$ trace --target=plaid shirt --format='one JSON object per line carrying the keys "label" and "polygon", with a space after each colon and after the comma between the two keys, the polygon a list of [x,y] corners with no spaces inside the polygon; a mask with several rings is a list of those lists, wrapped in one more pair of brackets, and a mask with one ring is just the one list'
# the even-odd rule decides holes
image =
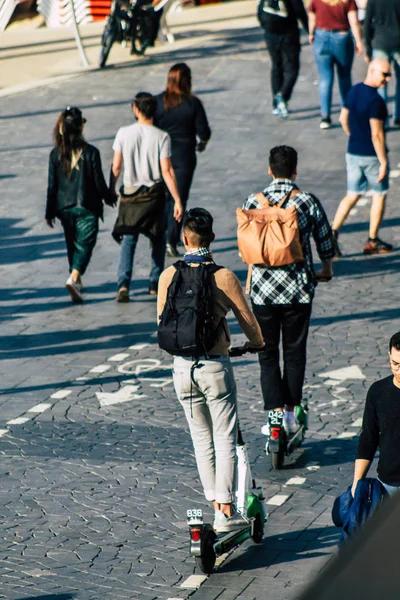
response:
{"label": "plaid shirt", "polygon": [[[333,240],[331,228],[324,210],[318,199],[307,192],[299,192],[299,194],[285,202],[284,209],[294,205],[297,211],[299,227],[305,260],[301,263],[296,263],[282,267],[264,267],[259,265],[253,266],[250,295],[253,303],[257,305],[272,304],[279,305],[298,304],[310,304],[313,299],[316,283],[310,239],[311,234],[315,241],[318,253],[321,261],[334,258]],[[280,179],[272,182],[263,192],[272,204],[276,204],[293,189],[298,190],[297,186],[292,181],[285,179]],[[243,204],[243,209],[258,209],[263,208],[252,194]]]}

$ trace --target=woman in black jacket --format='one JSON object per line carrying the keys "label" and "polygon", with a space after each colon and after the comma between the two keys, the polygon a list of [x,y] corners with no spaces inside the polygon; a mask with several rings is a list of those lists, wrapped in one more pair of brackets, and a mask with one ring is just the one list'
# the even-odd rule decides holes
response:
{"label": "woman in black jacket", "polygon": [[[200,152],[204,151],[211,136],[211,132],[203,105],[199,99],[191,93],[192,84],[191,69],[184,63],[178,63],[170,69],[167,80],[167,89],[157,97],[157,108],[153,124],[166,132],[170,135],[172,147],[172,164],[176,175],[179,194],[185,211],[196,164],[196,150]],[[179,256],[176,246],[179,242],[182,224],[177,222],[173,217],[174,203],[173,198],[167,192],[167,255],[172,256]]]}
{"label": "woman in black jacket", "polygon": [[82,303],[82,277],[88,265],[97,238],[99,218],[103,218],[103,200],[112,207],[117,200],[107,187],[102,171],[100,154],[97,148],[85,142],[82,134],[85,121],[79,108],[67,107],[58,119],[54,131],[55,146],[50,154],[48,179],[47,200],[45,219],[50,228],[54,227],[55,219],[59,218],[64,229],[70,272],[66,287],[74,303]]}

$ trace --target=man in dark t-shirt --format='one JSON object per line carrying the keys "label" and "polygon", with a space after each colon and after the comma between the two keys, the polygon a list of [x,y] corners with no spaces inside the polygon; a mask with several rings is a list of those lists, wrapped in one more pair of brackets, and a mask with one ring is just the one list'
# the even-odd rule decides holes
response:
{"label": "man in dark t-shirt", "polygon": [[392,336],[389,345],[389,356],[392,375],[374,383],[370,388],[368,392],[364,411],[363,422],[357,450],[352,491],[353,497],[359,480],[365,478],[367,474],[378,447],[380,451],[380,455],[377,469],[379,479],[390,495],[400,490],[400,340],[400,331]]}
{"label": "man in dark t-shirt", "polygon": [[378,89],[386,84],[391,75],[389,61],[382,59],[374,59],[369,66],[367,76],[364,82],[354,85],[348,94],[340,116],[340,122],[345,132],[349,137],[348,148],[346,156],[347,180],[347,194],[340,203],[333,222],[332,227],[335,238],[335,253],[337,258],[342,256],[338,243],[339,229],[362,194],[366,192],[369,186],[372,190],[373,194],[370,218],[369,237],[364,247],[364,254],[368,255],[391,252],[394,247],[378,238],[378,231],[383,217],[387,192],[389,188],[389,167],[384,126],[387,116],[386,104],[379,94]]}

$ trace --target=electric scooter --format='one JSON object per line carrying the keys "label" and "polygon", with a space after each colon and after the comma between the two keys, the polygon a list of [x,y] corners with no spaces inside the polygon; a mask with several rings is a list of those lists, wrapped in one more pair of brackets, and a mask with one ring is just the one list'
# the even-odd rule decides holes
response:
{"label": "electric scooter", "polygon": [[270,410],[268,414],[268,424],[262,427],[261,432],[267,436],[266,449],[266,454],[271,456],[271,465],[273,469],[277,470],[283,467],[285,455],[289,455],[293,450],[301,445],[304,439],[306,431],[308,427],[308,403],[306,399],[303,399],[300,405],[295,407],[295,416],[298,424],[298,428],[295,433],[287,434],[283,425],[283,411]]}
{"label": "electric scooter", "polygon": [[[216,558],[238,546],[251,537],[254,543],[259,544],[263,541],[264,525],[267,519],[262,488],[256,486],[256,481],[252,478],[246,445],[239,428],[236,450],[237,458],[237,477],[236,508],[246,520],[243,526],[226,533],[217,533],[212,525],[203,521],[203,511],[199,509],[192,509],[187,511],[187,520],[189,528],[190,546],[190,554],[195,557],[196,564],[203,573],[210,574],[215,566]],[[246,352],[255,352],[245,347],[231,349],[229,353],[231,357],[243,356]]]}

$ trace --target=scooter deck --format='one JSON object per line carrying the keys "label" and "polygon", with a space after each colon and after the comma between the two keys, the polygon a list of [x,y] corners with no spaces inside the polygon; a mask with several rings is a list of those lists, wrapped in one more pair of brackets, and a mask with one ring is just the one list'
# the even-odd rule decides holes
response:
{"label": "scooter deck", "polygon": [[251,537],[252,533],[252,528],[254,519],[251,519],[248,525],[236,529],[238,530],[229,532],[217,534],[217,538],[214,544],[214,551],[217,557],[231,550],[235,547],[239,545]]}

